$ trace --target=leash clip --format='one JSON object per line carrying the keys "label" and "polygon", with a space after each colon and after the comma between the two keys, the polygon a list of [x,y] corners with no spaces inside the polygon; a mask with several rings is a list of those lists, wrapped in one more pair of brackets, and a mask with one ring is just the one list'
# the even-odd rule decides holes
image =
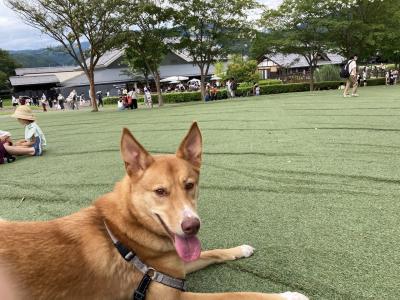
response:
{"label": "leash clip", "polygon": [[157,275],[157,271],[153,268],[152,267],[148,267],[146,273],[151,279],[152,280],[154,280],[155,279]]}

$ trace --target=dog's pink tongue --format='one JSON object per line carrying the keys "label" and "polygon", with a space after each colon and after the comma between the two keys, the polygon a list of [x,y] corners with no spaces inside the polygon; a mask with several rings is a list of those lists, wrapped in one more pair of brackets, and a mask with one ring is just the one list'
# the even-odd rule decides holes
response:
{"label": "dog's pink tongue", "polygon": [[186,262],[188,262],[196,260],[200,257],[201,249],[201,244],[199,240],[196,236],[186,237],[181,237],[177,235],[175,235],[175,247],[178,254],[180,258]]}

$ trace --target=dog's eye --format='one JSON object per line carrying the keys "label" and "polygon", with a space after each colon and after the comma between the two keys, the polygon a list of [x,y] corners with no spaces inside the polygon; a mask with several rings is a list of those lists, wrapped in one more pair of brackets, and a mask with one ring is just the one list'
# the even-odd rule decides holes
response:
{"label": "dog's eye", "polygon": [[154,191],[158,196],[162,197],[167,196],[168,193],[167,193],[166,189],[162,188],[159,188]]}
{"label": "dog's eye", "polygon": [[192,190],[194,187],[194,183],[190,182],[189,182],[185,184],[185,189],[188,190]]}

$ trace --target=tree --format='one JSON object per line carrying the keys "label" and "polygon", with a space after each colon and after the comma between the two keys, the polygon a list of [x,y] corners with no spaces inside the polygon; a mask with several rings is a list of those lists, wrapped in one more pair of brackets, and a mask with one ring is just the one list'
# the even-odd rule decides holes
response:
{"label": "tree", "polygon": [[10,85],[8,80],[9,76],[15,75],[15,69],[21,66],[17,63],[15,61],[10,55],[7,51],[0,49],[0,91],[5,90],[9,91],[8,90],[10,89]]}
{"label": "tree", "polygon": [[128,46],[125,51],[129,66],[141,70],[142,74],[151,73],[156,85],[159,106],[163,105],[161,89],[159,67],[162,61],[169,50],[169,41],[172,34],[172,28],[168,26],[168,22],[172,21],[172,16],[174,11],[171,7],[167,7],[167,2],[162,0],[156,1],[143,0],[138,3],[137,8],[133,11],[129,10],[129,15],[136,26],[134,30],[128,33]]}
{"label": "tree", "polygon": [[239,55],[234,55],[232,61],[228,65],[226,76],[228,78],[234,78],[238,82],[252,82],[250,83],[257,82],[261,78],[257,70],[257,61],[253,60],[245,60]]}
{"label": "tree", "polygon": [[[95,92],[94,70],[100,58],[108,51],[120,45],[122,34],[127,28],[122,18],[126,3],[122,0],[87,0],[83,1],[75,0],[7,0],[10,7],[20,15],[27,24],[40,30],[54,39],[59,42],[74,59],[77,64],[82,68],[88,79],[90,86],[90,95],[93,107],[93,111],[98,111]],[[82,44],[86,40],[90,46],[88,50],[83,49]]]}
{"label": "tree", "polygon": [[[365,61],[383,52],[390,57],[390,52],[395,49],[391,47],[395,45],[398,50],[398,46],[400,34],[398,30],[392,30],[399,27],[399,12],[400,0],[343,0],[337,1],[329,0],[325,0],[327,9],[329,12],[326,18],[326,25],[328,29],[328,36],[329,46],[335,51],[348,58],[355,54]],[[389,51],[384,50],[389,46]]]}
{"label": "tree", "polygon": [[280,7],[276,10],[268,9],[264,12],[262,20],[267,32],[262,38],[269,40],[265,47],[268,52],[280,52],[286,54],[294,53],[303,56],[308,64],[310,72],[310,90],[314,90],[314,72],[316,68],[319,55],[328,50],[327,36],[327,22],[326,17],[329,12],[324,1],[318,0],[284,0]]}
{"label": "tree", "polygon": [[199,67],[201,76],[201,94],[203,99],[205,99],[205,81],[209,71],[210,65],[221,59],[226,58],[230,50],[229,46],[233,40],[237,40],[249,25],[247,21],[247,12],[256,6],[256,2],[252,0],[216,0],[212,1],[206,0],[189,0],[185,1],[177,0],[171,0],[171,3],[175,5],[176,10],[175,23],[180,34],[178,38],[178,42],[176,46],[181,49],[191,57],[194,64]]}

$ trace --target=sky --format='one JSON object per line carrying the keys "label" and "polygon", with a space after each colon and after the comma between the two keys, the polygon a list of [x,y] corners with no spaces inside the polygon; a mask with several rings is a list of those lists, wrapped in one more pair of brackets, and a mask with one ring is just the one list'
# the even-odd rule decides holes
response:
{"label": "sky", "polygon": [[[55,41],[46,35],[41,33],[38,29],[31,27],[23,22],[18,15],[17,15],[5,5],[5,0],[0,0],[0,49],[11,50],[36,49],[45,48],[49,46],[53,46],[57,44]],[[283,0],[258,0],[258,1],[271,7],[277,7]]]}

